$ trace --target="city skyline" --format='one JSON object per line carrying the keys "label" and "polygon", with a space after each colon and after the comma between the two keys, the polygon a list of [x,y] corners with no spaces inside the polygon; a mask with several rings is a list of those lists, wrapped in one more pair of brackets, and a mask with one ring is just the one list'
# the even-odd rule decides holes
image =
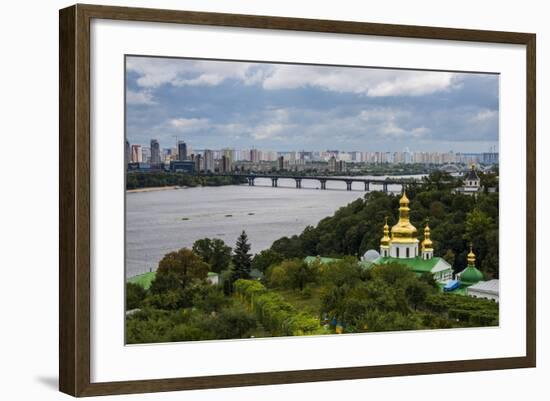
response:
{"label": "city skyline", "polygon": [[151,138],[157,139],[162,147],[182,139],[196,149],[259,148],[283,152],[304,150],[321,151],[328,149],[356,150],[371,149],[386,152],[402,151],[405,147],[413,151],[469,153],[486,152],[491,147],[498,146],[498,75],[361,68],[214,61],[141,57],[128,57],[126,74],[127,88],[127,138],[133,144],[148,144]]}
{"label": "city skyline", "polygon": [[159,164],[174,161],[198,160],[197,168],[206,168],[207,163],[210,171],[214,171],[214,161],[219,161],[225,158],[224,163],[230,163],[224,168],[231,169],[234,162],[274,162],[282,159],[289,163],[300,162],[328,162],[332,159],[339,161],[355,163],[423,163],[433,164],[474,163],[480,162],[491,164],[498,163],[499,153],[497,147],[492,147],[486,152],[456,152],[451,151],[445,152],[412,151],[408,149],[393,152],[373,151],[347,151],[337,150],[311,151],[303,149],[299,151],[278,151],[254,148],[238,149],[225,147],[218,149],[197,149],[190,146],[184,141],[178,141],[175,147],[161,148],[157,139],[150,139],[150,147],[126,142],[127,162]]}

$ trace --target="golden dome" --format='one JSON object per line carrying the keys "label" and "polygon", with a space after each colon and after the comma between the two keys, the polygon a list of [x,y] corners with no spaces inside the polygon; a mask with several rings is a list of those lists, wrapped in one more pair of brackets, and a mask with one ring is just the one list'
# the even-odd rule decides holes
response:
{"label": "golden dome", "polygon": [[381,239],[381,246],[385,247],[389,247],[390,238],[389,235],[389,227],[387,223],[387,217],[385,217],[385,224],[383,228],[383,236]]}
{"label": "golden dome", "polygon": [[409,213],[410,209],[408,206],[410,202],[406,195],[405,191],[404,191],[399,203],[400,203],[399,212],[399,219],[397,223],[392,227],[391,231],[392,237],[391,241],[397,243],[405,243],[418,242],[417,237],[418,236],[417,229],[410,223],[409,218]]}
{"label": "golden dome", "polygon": [[473,253],[472,244],[470,244],[470,251],[467,256],[468,265],[471,266],[475,266],[476,259],[476,255]]}
{"label": "golden dome", "polygon": [[433,251],[433,244],[430,238],[430,229],[427,221],[425,228],[424,229],[424,239],[421,244],[423,250],[432,251]]}

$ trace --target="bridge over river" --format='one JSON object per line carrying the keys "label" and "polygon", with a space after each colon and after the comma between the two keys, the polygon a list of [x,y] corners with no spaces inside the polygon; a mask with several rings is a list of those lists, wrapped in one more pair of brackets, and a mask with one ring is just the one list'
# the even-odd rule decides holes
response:
{"label": "bridge over river", "polygon": [[237,174],[221,173],[211,173],[208,175],[219,176],[241,177],[246,178],[249,186],[255,186],[255,180],[259,178],[271,180],[272,187],[278,187],[278,179],[289,179],[295,181],[296,188],[302,188],[302,181],[310,180],[319,182],[321,191],[327,189],[326,182],[331,181],[345,182],[347,191],[351,191],[353,183],[364,183],[364,191],[379,191],[388,192],[389,185],[396,185],[401,186],[401,190],[406,186],[420,181],[418,179],[396,178],[397,179],[387,178],[383,179],[354,177],[350,176],[346,177],[332,176],[311,176],[307,175],[299,176],[294,175],[264,174],[241,173]]}

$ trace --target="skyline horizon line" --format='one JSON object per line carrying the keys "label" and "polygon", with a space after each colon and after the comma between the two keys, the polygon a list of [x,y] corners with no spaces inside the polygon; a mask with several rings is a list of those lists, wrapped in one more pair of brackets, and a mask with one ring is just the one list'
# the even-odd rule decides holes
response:
{"label": "skyline horizon line", "polygon": [[[240,147],[228,147],[230,146],[216,148],[201,146],[191,146],[191,148],[200,151],[208,150],[215,151],[222,151],[227,150],[238,151],[255,150],[282,153],[290,153],[294,152],[298,153],[302,152],[313,153],[325,153],[350,153],[354,152],[371,153],[391,153],[402,152],[417,153],[421,152],[426,153],[443,153],[466,154],[495,153],[499,153],[499,145],[491,145],[488,150],[466,151],[454,151],[453,149],[443,150],[413,150],[409,149],[397,150],[361,150],[355,149],[351,150],[343,149],[333,149],[315,150],[302,148],[302,149],[283,150],[270,148],[262,148],[253,146],[244,148]],[[132,143],[127,140],[130,146],[136,145],[144,148],[150,148],[150,142],[146,144],[140,143]],[[158,146],[162,149],[177,149],[177,145],[166,147],[168,146],[160,146],[160,141]],[[178,141],[178,144],[183,143],[189,146],[191,145],[187,142],[183,141]],[[490,148],[497,147],[498,149],[494,150]],[[151,138],[151,141],[157,139]]]}

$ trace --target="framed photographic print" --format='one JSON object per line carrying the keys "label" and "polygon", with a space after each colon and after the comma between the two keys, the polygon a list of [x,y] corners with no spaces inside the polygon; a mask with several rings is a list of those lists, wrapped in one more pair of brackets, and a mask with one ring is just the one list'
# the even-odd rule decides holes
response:
{"label": "framed photographic print", "polygon": [[60,391],[76,396],[84,396],[533,367],[536,359],[535,316],[535,34],[86,5],[76,5],[60,11]]}

